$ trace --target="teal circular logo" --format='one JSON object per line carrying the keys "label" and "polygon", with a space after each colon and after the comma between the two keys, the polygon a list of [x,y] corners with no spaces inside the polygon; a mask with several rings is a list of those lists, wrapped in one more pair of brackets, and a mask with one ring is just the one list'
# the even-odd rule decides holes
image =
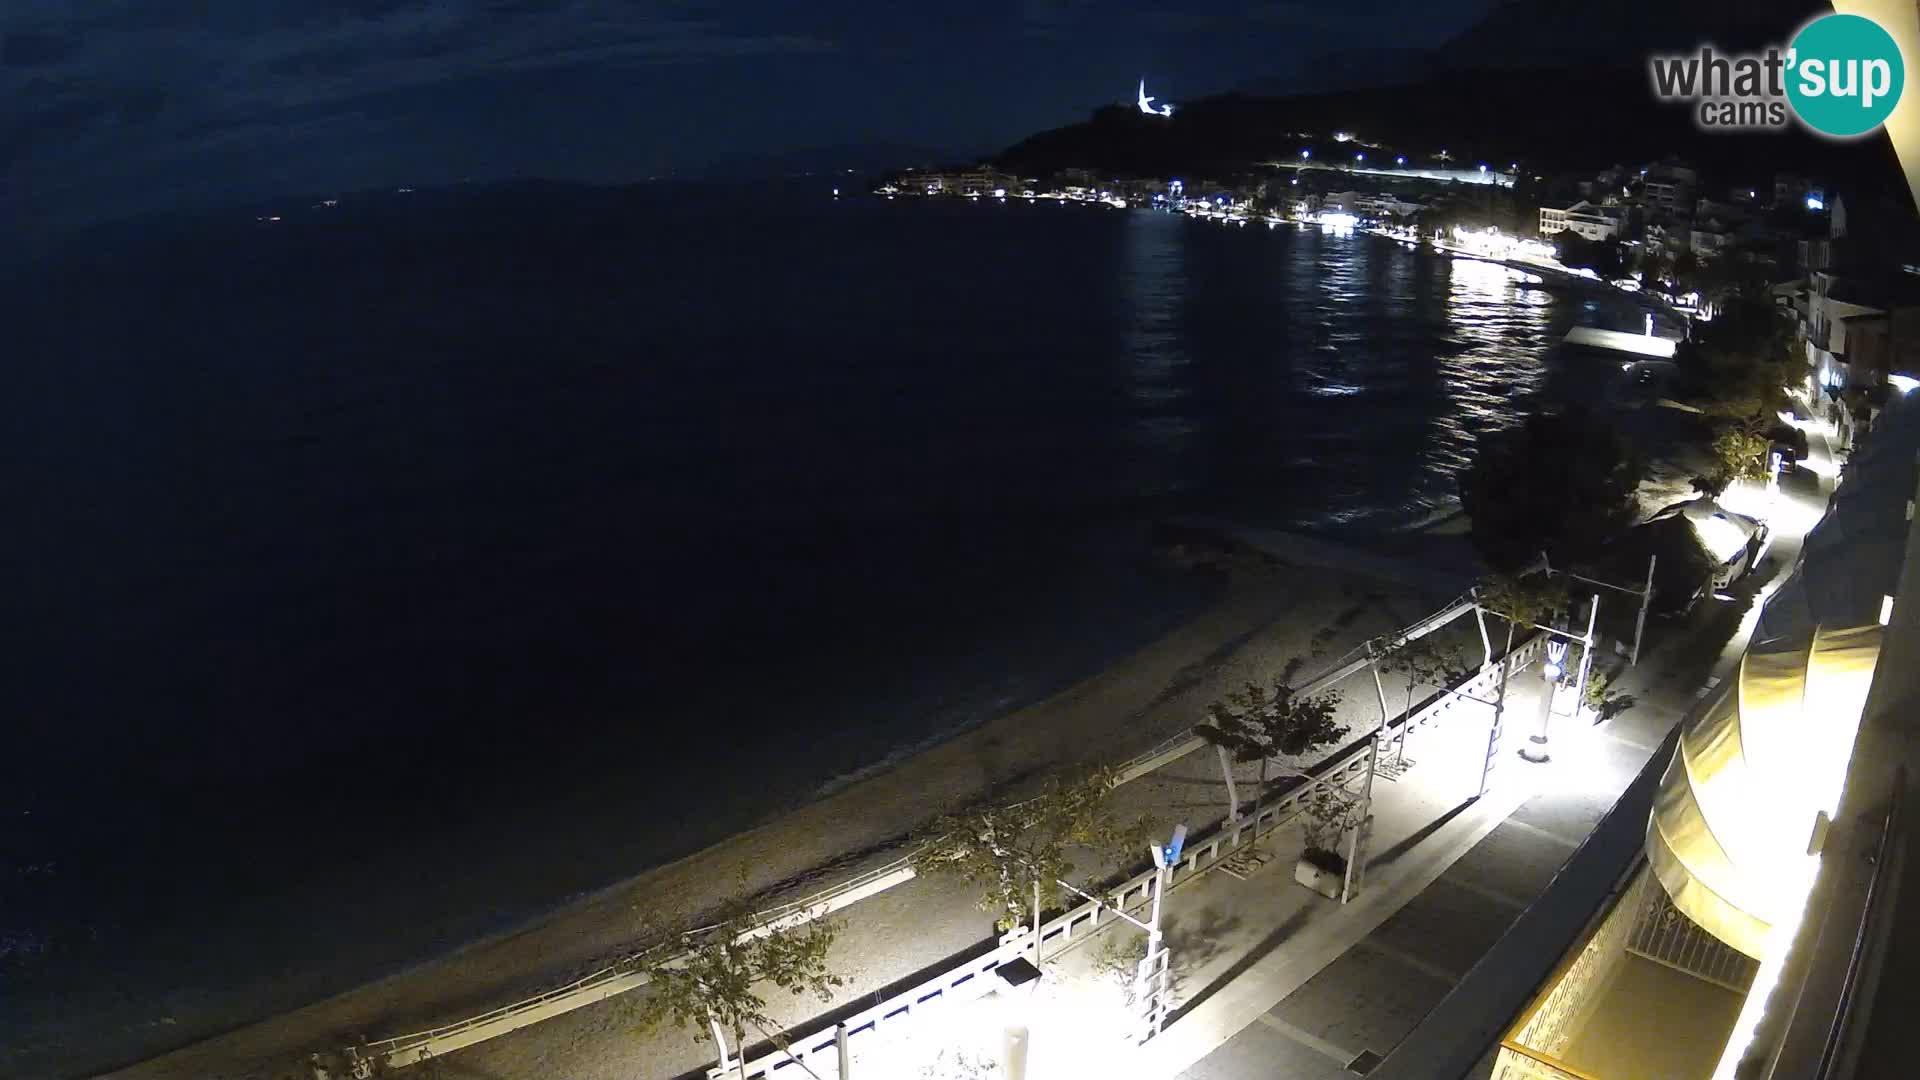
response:
{"label": "teal circular logo", "polygon": [[1831,136],[1854,136],[1873,130],[1885,121],[1900,98],[1904,83],[1904,63],[1895,40],[1874,21],[1858,15],[1834,14],[1807,23],[1791,44],[1787,97],[1801,120],[1816,131]]}

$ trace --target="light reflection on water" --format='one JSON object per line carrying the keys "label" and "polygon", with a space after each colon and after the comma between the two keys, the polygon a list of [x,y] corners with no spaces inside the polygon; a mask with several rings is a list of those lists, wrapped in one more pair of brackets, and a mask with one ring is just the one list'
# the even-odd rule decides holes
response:
{"label": "light reflection on water", "polygon": [[1581,302],[1525,284],[1524,275],[1496,264],[1439,257],[1371,236],[1292,230],[1230,230],[1162,214],[1128,214],[1118,276],[1127,398],[1133,404],[1127,443],[1141,452],[1152,490],[1177,493],[1200,508],[1306,527],[1393,527],[1454,502],[1457,477],[1482,435],[1516,423],[1529,401],[1549,392],[1550,352],[1567,327],[1581,317]]}
{"label": "light reflection on water", "polygon": [[1519,419],[1513,402],[1534,396],[1544,387],[1546,371],[1543,361],[1555,339],[1550,330],[1553,302],[1548,293],[1520,286],[1526,275],[1498,264],[1462,259],[1451,261],[1451,286],[1447,306],[1454,339],[1465,347],[1439,358],[1441,381],[1451,407],[1436,418],[1435,437],[1424,451],[1429,467],[1437,473],[1455,475],[1469,464],[1480,434],[1506,429]]}

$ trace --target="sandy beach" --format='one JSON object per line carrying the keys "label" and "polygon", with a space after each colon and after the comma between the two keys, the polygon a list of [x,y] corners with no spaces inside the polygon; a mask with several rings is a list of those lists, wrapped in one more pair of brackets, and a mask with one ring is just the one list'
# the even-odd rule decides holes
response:
{"label": "sandy beach", "polygon": [[[1299,655],[1308,671],[1362,640],[1422,615],[1444,595],[1423,595],[1319,567],[1287,565],[1243,552],[1231,561],[1230,586],[1210,609],[1099,674],[1031,707],[1020,709],[682,860],[645,871],[516,932],[463,947],[437,961],[111,1074],[128,1078],[297,1077],[306,1052],[417,1029],[496,1006],[590,969],[631,945],[645,920],[706,910],[743,890],[773,899],[798,895],[860,868],[896,856],[908,831],[940,809],[1064,765],[1122,759],[1195,723],[1206,703],[1250,679],[1266,680]],[[436,1067],[474,1076],[605,1075],[634,1076],[640,1044],[617,1020],[619,1004],[608,1002],[464,1053]],[[651,1053],[639,1075],[671,1077],[699,1066],[710,1051],[673,1032]],[[1155,783],[1207,785],[1205,768],[1194,776],[1158,778],[1133,786],[1127,797],[1149,802],[1169,797]],[[871,991],[911,969],[858,971],[850,980],[848,999]],[[1350,697],[1341,710],[1356,724],[1369,724],[1378,714],[1373,700]],[[977,912],[953,933],[979,935],[990,929],[990,918]],[[1217,806],[1218,793],[1207,791],[1195,806]]]}

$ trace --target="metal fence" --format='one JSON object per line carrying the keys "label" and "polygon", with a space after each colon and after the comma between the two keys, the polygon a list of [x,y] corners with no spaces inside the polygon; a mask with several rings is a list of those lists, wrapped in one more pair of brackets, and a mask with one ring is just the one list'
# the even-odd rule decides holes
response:
{"label": "metal fence", "polygon": [[1664,888],[1650,887],[1643,890],[1640,905],[1625,949],[1631,953],[1744,995],[1758,970],[1758,962],[1724,943],[1696,924],[1674,905]]}

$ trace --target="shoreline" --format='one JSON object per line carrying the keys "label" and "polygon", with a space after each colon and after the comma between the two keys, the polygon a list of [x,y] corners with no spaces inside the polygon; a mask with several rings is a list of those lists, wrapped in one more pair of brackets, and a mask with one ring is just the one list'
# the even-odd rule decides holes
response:
{"label": "shoreline", "polygon": [[[1039,770],[1121,758],[1189,727],[1198,714],[1190,700],[1236,683],[1222,674],[1245,661],[1259,638],[1324,621],[1342,601],[1338,588],[1355,589],[1347,576],[1269,563],[1245,572],[1236,564],[1231,583],[1219,601],[1159,638],[1046,699],[992,718],[914,753],[885,769],[779,813],[692,855],[649,868],[595,893],[577,898],[518,927],[313,1004],[249,1024],[107,1074],[129,1077],[277,1076],[307,1051],[355,1041],[337,1033],[392,1035],[452,1019],[544,986],[552,974],[578,969],[632,945],[641,912],[696,912],[743,891],[771,902],[860,869],[896,850],[913,827],[948,805],[1015,783]],[[736,865],[744,874],[737,889],[731,872]],[[1270,656],[1254,666],[1278,666]]]}
{"label": "shoreline", "polygon": [[[253,1016],[304,1012],[308,1003],[326,1004],[339,997],[358,998],[371,990],[389,996],[388,1007],[315,1020],[313,1026],[329,1033],[322,1045],[335,1045],[332,1032],[365,1030],[374,1036],[410,1030],[411,1017],[424,1014],[430,1021],[470,1001],[483,1006],[517,995],[525,983],[568,972],[580,956],[591,956],[588,946],[568,939],[537,953],[529,948],[530,964],[488,959],[508,943],[548,935],[549,924],[574,918],[583,910],[626,900],[624,931],[614,925],[614,915],[605,914],[606,926],[582,933],[603,949],[617,949],[632,940],[637,895],[646,891],[643,882],[671,879],[682,866],[744,850],[753,852],[739,859],[767,872],[760,880],[806,891],[809,883],[898,842],[900,831],[868,826],[864,801],[894,782],[887,778],[924,767],[923,759],[940,757],[972,772],[972,788],[1017,775],[1019,765],[1041,759],[1071,761],[1091,753],[1124,757],[1127,740],[1151,745],[1157,721],[1148,715],[1172,693],[1190,688],[1246,644],[1247,638],[1275,620],[1304,622],[1319,615],[1315,589],[1279,589],[1265,623],[1233,623],[1226,615],[1245,598],[1210,594],[1151,633],[1110,652],[1103,651],[1093,667],[1043,689],[1037,698],[1009,702],[984,693],[971,701],[981,707],[974,717],[956,709],[943,718],[936,713],[919,730],[939,726],[942,730],[916,739],[910,725],[896,725],[890,735],[901,744],[887,750],[887,733],[848,740],[883,752],[880,761],[838,773],[831,767],[789,771],[794,783],[769,785],[770,776],[739,754],[746,771],[719,781],[745,786],[748,793],[730,800],[750,805],[727,807],[728,794],[718,787],[672,796],[673,807],[657,821],[618,821],[608,810],[612,787],[649,783],[645,774],[650,767],[668,779],[690,771],[691,758],[674,767],[678,751],[648,766],[636,761],[615,780],[586,791],[572,788],[547,794],[566,798],[565,812],[549,812],[518,785],[499,788],[491,804],[500,811],[481,820],[483,825],[505,824],[496,846],[499,864],[490,859],[467,878],[451,876],[427,888],[456,889],[471,880],[479,907],[485,906],[491,884],[506,875],[540,867],[540,858],[505,858],[527,844],[537,845],[544,829],[572,829],[588,839],[572,846],[598,845],[614,830],[625,830],[626,842],[600,864],[614,869],[585,891],[550,891],[553,902],[529,909],[537,913],[517,919],[508,905],[500,905],[492,913],[509,915],[478,935],[446,934],[428,944],[416,962],[391,965],[375,971],[381,979],[331,981],[297,974],[282,981],[301,988],[253,1001],[258,1013],[229,1005],[247,992],[249,985],[235,980],[229,993],[188,998],[198,991],[149,997],[143,985],[151,980],[141,971],[139,980],[121,980],[120,997],[150,999],[117,1003],[97,1017],[90,1007],[70,1007],[53,997],[33,1012],[69,1007],[76,1022],[47,1026],[58,1038],[43,1039],[41,1030],[27,1032],[44,1046],[80,1046],[92,1026],[105,1043],[115,1036],[152,1045],[170,1034],[174,1044],[214,1027],[209,1021],[241,1016],[240,1026],[226,1025],[228,1033],[248,1031]],[[392,939],[419,935],[418,926],[386,921],[393,907],[376,886],[356,896],[347,888],[314,897],[310,907],[323,915],[313,923],[330,936],[342,899],[359,905],[370,936],[379,933],[384,922]],[[1077,696],[1087,685],[1128,680],[1138,683],[1130,705],[1101,715],[1068,716],[1060,701]],[[178,981],[183,984],[220,970],[245,939],[210,936],[182,941],[194,946],[197,972],[183,973]],[[790,857],[792,844],[780,846],[762,837],[794,832],[793,817],[819,822],[818,835],[800,837],[802,848],[820,856],[814,863]],[[1021,722],[1078,724],[1078,743],[1050,742],[1018,730]],[[650,849],[653,831],[678,831],[687,855],[653,860]],[[483,970],[469,985],[444,988],[427,976],[455,967],[466,971],[475,956]],[[1185,648],[1186,659],[1171,671],[1143,673],[1152,655],[1169,648]],[[446,998],[403,990],[386,991],[386,983],[397,980],[417,983]],[[807,811],[820,803],[848,807],[839,820]],[[321,954],[327,972],[349,971],[349,964],[330,954]],[[116,1031],[108,1024],[120,1016],[146,1024],[142,1032],[129,1025]],[[1027,673],[1044,650],[1016,661],[1014,669]],[[916,821],[917,807],[902,803],[901,823]],[[27,1067],[32,1060],[23,1054],[16,1059],[31,1077],[48,1073]],[[837,841],[834,847],[809,848],[821,835]],[[728,877],[729,866],[707,867],[710,876]],[[1031,633],[1020,638],[1045,644],[1044,633]],[[115,970],[104,964],[89,964],[95,973]],[[305,994],[305,986],[318,984],[322,993]],[[181,1018],[179,1028],[159,1026],[173,1023],[171,1013]],[[970,757],[953,749],[956,745],[970,747]],[[1364,539],[1385,545],[1386,537],[1371,536]],[[1432,522],[1415,522],[1414,528],[1433,528]],[[433,870],[422,866],[422,878],[431,879]],[[1189,713],[1176,728],[1196,719]],[[112,995],[87,993],[104,1001]],[[200,1007],[210,997],[216,1007]],[[125,985],[143,987],[131,994]],[[775,858],[759,858],[770,849]],[[699,902],[690,893],[686,905]]]}

